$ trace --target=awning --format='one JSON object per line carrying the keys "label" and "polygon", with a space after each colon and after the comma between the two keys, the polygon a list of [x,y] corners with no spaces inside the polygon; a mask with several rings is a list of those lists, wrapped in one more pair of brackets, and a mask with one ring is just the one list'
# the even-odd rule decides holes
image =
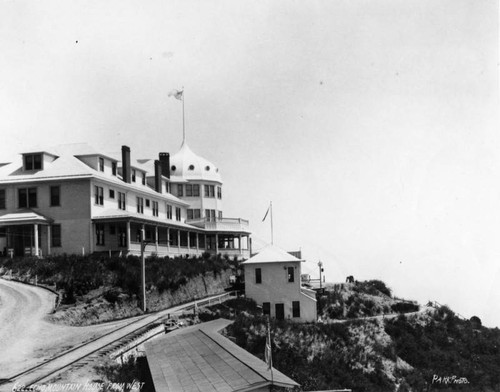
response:
{"label": "awning", "polygon": [[22,225],[35,224],[40,224],[47,225],[53,222],[53,220],[49,218],[37,213],[33,211],[23,211],[25,212],[10,213],[0,216],[0,226]]}

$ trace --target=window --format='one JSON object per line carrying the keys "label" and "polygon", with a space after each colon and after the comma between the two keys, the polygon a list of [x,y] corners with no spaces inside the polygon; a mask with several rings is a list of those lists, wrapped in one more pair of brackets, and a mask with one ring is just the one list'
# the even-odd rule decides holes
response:
{"label": "window", "polygon": [[6,209],[6,204],[5,189],[0,189],[0,209]]}
{"label": "window", "polygon": [[146,185],[146,173],[143,172],[142,175],[142,185]]}
{"label": "window", "polygon": [[256,268],[255,271],[255,282],[256,284],[260,284],[262,283],[262,279],[261,268]]}
{"label": "window", "polygon": [[263,315],[270,315],[270,305],[272,305],[268,302],[264,302],[262,306],[263,311]]}
{"label": "window", "polygon": [[117,164],[116,162],[112,162],[111,164],[112,170],[112,175],[115,176],[117,175]]}
{"label": "window", "polygon": [[166,208],[167,212],[167,219],[172,219],[172,206],[167,204]]}
{"label": "window", "polygon": [[61,225],[59,224],[55,224],[51,226],[52,246],[53,247],[60,247],[62,246],[61,235]]}
{"label": "window", "polygon": [[137,207],[137,213],[139,213],[143,214],[144,210],[144,199],[141,197],[137,197],[136,201]]}
{"label": "window", "polygon": [[50,189],[50,205],[53,206],[60,206],[60,187],[58,186],[51,186]]}
{"label": "window", "polygon": [[178,197],[182,197],[183,195],[183,186],[182,184],[178,184],[177,187],[177,195]]}
{"label": "window", "polygon": [[94,188],[95,204],[99,205],[103,205],[103,188],[98,186],[95,186]]}
{"label": "window", "polygon": [[99,171],[104,172],[104,158],[100,157],[99,158]]}
{"label": "window", "polygon": [[137,170],[133,169],[132,170],[131,174],[132,172],[131,178],[132,182],[136,182],[136,171]]}
{"label": "window", "polygon": [[25,170],[38,170],[42,169],[42,155],[40,154],[30,154],[24,156],[24,164]]}
{"label": "window", "polygon": [[118,208],[122,210],[126,210],[126,194],[121,192],[118,192]]}
{"label": "window", "polygon": [[205,197],[209,197],[214,198],[215,196],[215,186],[213,185],[204,185],[204,195]]}
{"label": "window", "polygon": [[222,191],[220,186],[218,186],[217,189],[217,198],[220,199],[222,198]]}
{"label": "window", "polygon": [[181,209],[182,208],[176,207],[175,211],[176,219],[177,221],[181,221]]}
{"label": "window", "polygon": [[37,207],[37,188],[22,188],[18,190],[19,209],[20,208],[32,208]]}
{"label": "window", "polygon": [[218,219],[222,219],[223,215],[222,217],[222,211],[218,211]]}
{"label": "window", "polygon": [[127,245],[127,239],[126,228],[124,227],[120,227],[119,230],[119,246],[122,247],[126,247]]}
{"label": "window", "polygon": [[300,318],[300,301],[292,301],[292,316],[295,318]]}
{"label": "window", "polygon": [[150,207],[150,200],[148,199],[145,200],[146,207]]}
{"label": "window", "polygon": [[199,197],[200,195],[200,185],[198,184],[186,184],[186,196],[189,197]]}
{"label": "window", "polygon": [[190,219],[199,219],[201,216],[201,210],[199,209],[188,209],[187,212],[187,218]]}
{"label": "window", "polygon": [[154,216],[158,217],[159,213],[159,209],[157,200],[152,202],[152,206],[153,216]]}
{"label": "window", "polygon": [[105,245],[104,234],[104,225],[102,224],[96,224],[96,245]]}
{"label": "window", "polygon": [[115,191],[113,189],[109,189],[109,197],[110,199],[114,199],[115,197]]}
{"label": "window", "polygon": [[288,267],[287,270],[288,282],[294,282],[294,267]]}
{"label": "window", "polygon": [[216,221],[216,210],[206,209],[205,212],[205,217],[206,221]]}

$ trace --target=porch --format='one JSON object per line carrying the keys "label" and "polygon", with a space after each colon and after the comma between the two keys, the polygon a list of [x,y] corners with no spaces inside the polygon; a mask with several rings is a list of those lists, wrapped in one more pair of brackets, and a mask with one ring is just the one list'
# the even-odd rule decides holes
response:
{"label": "porch", "polygon": [[205,252],[226,255],[231,258],[237,257],[238,259],[249,258],[249,234],[209,233],[200,228],[183,224],[176,225],[172,223],[132,219],[93,219],[92,224],[92,236],[91,240],[93,245],[92,252],[102,252],[117,253],[125,255],[141,255],[141,232],[144,231],[145,253],[148,257],[154,254],[161,257],[191,256],[200,256]]}
{"label": "porch", "polygon": [[51,247],[53,240],[51,233],[51,227],[52,221],[51,219],[31,211],[24,211],[26,212],[12,213],[0,216],[0,256],[6,256],[10,257],[19,256],[35,256],[40,257],[45,254],[50,254]]}

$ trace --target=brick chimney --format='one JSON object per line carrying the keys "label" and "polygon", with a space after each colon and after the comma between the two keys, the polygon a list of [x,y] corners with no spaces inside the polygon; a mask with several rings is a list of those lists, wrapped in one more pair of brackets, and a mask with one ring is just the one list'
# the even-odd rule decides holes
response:
{"label": "brick chimney", "polygon": [[155,186],[155,191],[159,193],[162,193],[162,180],[161,178],[162,174],[162,170],[161,163],[159,160],[155,160],[154,163]]}
{"label": "brick chimney", "polygon": [[167,178],[170,178],[170,157],[169,153],[165,152],[160,152],[159,155],[159,159],[161,166],[161,174]]}
{"label": "brick chimney", "polygon": [[122,175],[123,181],[127,183],[131,183],[131,167],[130,148],[127,146],[123,145],[122,148]]}

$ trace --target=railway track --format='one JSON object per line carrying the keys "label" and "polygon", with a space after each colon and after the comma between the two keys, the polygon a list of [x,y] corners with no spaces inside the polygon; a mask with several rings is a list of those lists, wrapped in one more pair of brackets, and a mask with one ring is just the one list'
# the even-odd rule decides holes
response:
{"label": "railway track", "polygon": [[212,296],[201,300],[193,301],[151,314],[140,316],[129,323],[116,328],[99,337],[83,343],[23,371],[0,381],[0,391],[3,392],[36,390],[36,385],[48,382],[59,374],[69,370],[74,366],[80,364],[86,360],[93,357],[106,355],[110,351],[124,343],[145,332],[167,319],[172,315],[199,307],[222,302],[230,298],[235,293],[231,292]]}

